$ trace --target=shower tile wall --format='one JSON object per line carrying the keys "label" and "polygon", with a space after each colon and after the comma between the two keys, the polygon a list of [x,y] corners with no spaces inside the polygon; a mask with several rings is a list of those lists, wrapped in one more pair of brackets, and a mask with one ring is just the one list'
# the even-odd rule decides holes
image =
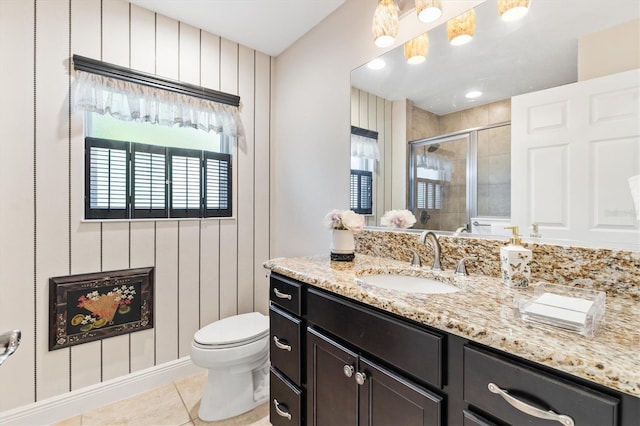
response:
{"label": "shower tile wall", "polygon": [[510,135],[511,125],[497,128],[489,129],[478,132],[478,162],[477,166],[478,180],[478,216],[510,216],[511,166],[511,153]]}

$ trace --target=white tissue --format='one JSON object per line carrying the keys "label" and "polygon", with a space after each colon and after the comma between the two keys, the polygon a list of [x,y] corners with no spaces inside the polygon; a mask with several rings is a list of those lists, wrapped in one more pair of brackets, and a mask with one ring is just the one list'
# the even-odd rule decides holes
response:
{"label": "white tissue", "polygon": [[637,219],[640,220],[640,175],[635,175],[628,179],[630,189],[634,203],[635,207],[636,215]]}
{"label": "white tissue", "polygon": [[543,293],[522,311],[533,318],[537,318],[542,320],[549,319],[558,321],[560,325],[571,327],[581,326],[585,325],[587,318],[587,314],[595,302],[589,300],[578,298],[558,295],[550,293]]}

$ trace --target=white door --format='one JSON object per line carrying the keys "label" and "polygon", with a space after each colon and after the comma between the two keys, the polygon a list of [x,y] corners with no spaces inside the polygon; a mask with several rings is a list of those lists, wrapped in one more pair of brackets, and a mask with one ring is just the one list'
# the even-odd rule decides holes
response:
{"label": "white door", "polygon": [[512,189],[512,223],[520,226],[524,235],[532,224],[538,222],[543,238],[578,240],[596,246],[640,248],[640,223],[637,219],[628,178],[640,174],[640,69],[625,72],[519,96],[512,98]]}

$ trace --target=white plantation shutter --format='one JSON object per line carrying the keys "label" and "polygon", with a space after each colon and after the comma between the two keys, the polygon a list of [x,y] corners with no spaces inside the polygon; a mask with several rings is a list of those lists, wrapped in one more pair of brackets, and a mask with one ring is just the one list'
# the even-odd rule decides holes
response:
{"label": "white plantation shutter", "polygon": [[206,195],[205,202],[205,216],[210,217],[229,216],[231,213],[231,156],[227,154],[209,152],[205,152],[205,191]]}
{"label": "white plantation shutter", "polygon": [[170,149],[171,173],[170,177],[171,183],[171,217],[200,217],[201,197],[201,151],[178,149]]}
{"label": "white plantation shutter", "polygon": [[133,174],[133,218],[151,218],[166,217],[167,213],[166,203],[167,195],[166,156],[166,148],[148,145],[138,144],[133,144],[133,156],[132,161],[134,173]]}
{"label": "white plantation shutter", "polygon": [[232,213],[232,158],[230,154],[190,149],[169,148],[158,146],[86,137],[85,192],[85,219],[115,219],[213,217],[230,217]]}
{"label": "white plantation shutter", "polygon": [[128,149],[112,142],[87,138],[86,146],[85,183],[86,187],[85,202],[85,210],[89,213],[86,218],[108,218],[113,219],[126,218],[128,199]]}

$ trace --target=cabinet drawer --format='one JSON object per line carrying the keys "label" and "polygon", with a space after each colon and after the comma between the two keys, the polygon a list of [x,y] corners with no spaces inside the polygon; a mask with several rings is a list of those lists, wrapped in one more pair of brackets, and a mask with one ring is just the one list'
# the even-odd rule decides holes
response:
{"label": "cabinet drawer", "polygon": [[271,367],[270,378],[270,422],[272,426],[289,425],[301,425],[303,412],[302,405],[302,391],[292,384],[275,369]]}
{"label": "cabinet drawer", "polygon": [[496,426],[495,423],[489,421],[485,419],[481,416],[477,414],[467,410],[463,410],[463,426]]}
{"label": "cabinet drawer", "polygon": [[302,287],[300,283],[296,281],[278,274],[271,273],[270,278],[270,298],[271,302],[298,316],[302,316]]}
{"label": "cabinet drawer", "polygon": [[307,317],[308,321],[391,365],[397,369],[422,381],[442,388],[442,361],[443,337],[424,330],[331,295],[326,294],[310,288],[307,295]]}
{"label": "cabinet drawer", "polygon": [[301,331],[301,320],[272,305],[270,307],[270,357],[271,365],[278,369],[299,386],[301,385],[301,346],[302,342]]}
{"label": "cabinet drawer", "polygon": [[[530,425],[559,424],[552,420],[539,418],[534,414],[551,411],[560,415],[569,416],[576,425],[597,425],[601,426],[618,424],[618,399],[518,362],[510,360],[489,352],[466,346],[464,350],[464,399],[470,404],[509,424],[526,424]],[[490,383],[507,392],[504,396],[494,387],[494,393],[488,389]]]}

